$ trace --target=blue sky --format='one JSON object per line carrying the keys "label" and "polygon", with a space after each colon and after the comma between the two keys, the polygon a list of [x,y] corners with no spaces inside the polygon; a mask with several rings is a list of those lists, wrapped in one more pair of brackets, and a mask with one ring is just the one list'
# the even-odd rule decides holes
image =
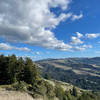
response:
{"label": "blue sky", "polygon": [[21,56],[26,57],[26,56],[30,57],[34,60],[44,59],[49,58],[57,58],[78,57],[93,57],[100,56],[100,0],[29,0],[31,1],[25,0],[27,1],[19,0],[21,1],[5,0],[6,1],[1,0],[0,7],[0,54],[3,54],[2,53],[6,55],[16,54],[17,56]]}

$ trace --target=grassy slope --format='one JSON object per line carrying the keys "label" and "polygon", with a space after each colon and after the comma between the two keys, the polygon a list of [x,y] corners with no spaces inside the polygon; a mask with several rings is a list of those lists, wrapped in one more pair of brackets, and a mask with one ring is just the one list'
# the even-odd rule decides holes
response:
{"label": "grassy slope", "polygon": [[[42,95],[40,99],[33,99],[33,97],[30,97],[32,96],[28,94],[28,91],[16,91],[12,88],[14,84],[10,85],[0,85],[0,100],[43,100]],[[63,82],[55,80],[49,80],[43,79],[52,85],[54,87],[58,86],[57,85],[62,87],[64,91],[68,91],[73,89],[74,86],[68,83]],[[76,88],[78,92],[78,95],[81,95],[83,91],[87,91],[82,89],[81,89],[77,87]],[[55,99],[53,100],[59,100],[59,99],[55,97]]]}

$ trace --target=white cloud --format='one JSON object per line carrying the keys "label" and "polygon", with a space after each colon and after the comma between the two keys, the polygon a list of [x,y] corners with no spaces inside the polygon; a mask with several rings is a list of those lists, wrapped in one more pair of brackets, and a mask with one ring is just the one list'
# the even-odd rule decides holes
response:
{"label": "white cloud", "polygon": [[21,48],[15,47],[13,47],[11,48],[19,51],[32,51],[30,49],[26,47]]}
{"label": "white cloud", "polygon": [[78,45],[79,44],[83,44],[85,42],[82,41],[77,37],[72,36],[71,39],[71,44]]}
{"label": "white cloud", "polygon": [[40,55],[40,52],[35,52],[36,55]]}
{"label": "white cloud", "polygon": [[85,36],[90,39],[96,38],[100,36],[100,34],[98,33],[90,33],[92,34],[87,33]]}
{"label": "white cloud", "polygon": [[72,16],[72,14],[70,13],[64,14],[66,13],[62,13],[58,16],[52,12],[51,13],[50,8],[60,7],[63,10],[67,9],[69,4],[72,1],[70,0],[1,0],[0,3],[0,37],[4,39],[5,41],[9,42],[22,43],[26,43],[32,45],[42,46],[48,48],[63,50],[68,50],[72,48],[70,45],[66,44],[63,42],[57,39],[54,34],[51,30],[52,29],[57,27],[57,25],[59,25],[61,21],[64,21]]}
{"label": "white cloud", "polygon": [[87,49],[88,47],[88,49],[92,48],[92,45],[84,45],[80,46],[75,46],[74,49],[76,51],[83,51]]}
{"label": "white cloud", "polygon": [[84,51],[86,49],[83,47],[76,46],[74,49],[76,51]]}
{"label": "white cloud", "polygon": [[83,34],[79,33],[81,32],[76,32],[78,38],[84,37],[83,36]]}
{"label": "white cloud", "polygon": [[81,47],[86,48],[92,48],[92,45],[84,45]]}
{"label": "white cloud", "polygon": [[74,45],[77,45],[85,43],[84,42],[84,40],[83,42],[80,38],[84,37],[82,36],[84,35],[79,32],[76,32],[76,36],[72,36],[71,38],[71,42],[70,43]]}
{"label": "white cloud", "polygon": [[33,60],[37,58],[38,57],[34,56],[27,55],[26,54],[20,57],[26,58],[27,58],[27,57],[32,59]]}
{"label": "white cloud", "polygon": [[9,44],[4,43],[0,43],[0,50],[12,50],[25,51],[30,51],[30,49],[25,47],[21,48],[9,45]]}
{"label": "white cloud", "polygon": [[13,48],[11,46],[4,43],[0,43],[0,50],[11,50]]}
{"label": "white cloud", "polygon": [[83,14],[79,14],[81,15],[73,15],[71,20],[74,21],[82,18],[83,16]]}

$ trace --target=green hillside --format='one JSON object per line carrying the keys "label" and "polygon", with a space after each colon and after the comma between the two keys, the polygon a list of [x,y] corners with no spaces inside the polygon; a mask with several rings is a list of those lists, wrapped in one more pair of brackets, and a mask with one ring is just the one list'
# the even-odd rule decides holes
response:
{"label": "green hillside", "polygon": [[45,80],[41,75],[40,68],[34,63],[33,62],[30,58],[27,58],[23,59],[22,57],[18,58],[15,55],[9,56],[0,55],[0,89],[6,89],[8,91],[18,91],[25,92],[32,96],[34,98],[42,98],[44,100],[99,100],[100,97],[99,92],[95,91],[89,91],[82,89],[81,89],[70,84],[55,80],[52,80],[50,76],[49,78],[49,74],[46,75]]}
{"label": "green hillside", "polygon": [[40,66],[43,73],[44,78],[45,76],[46,75],[44,74],[49,73],[52,78],[58,80],[59,80],[70,83],[84,89],[95,90],[100,90],[100,57],[97,57],[93,58],[74,58],[58,59],[53,59],[45,60],[37,61],[36,63]]}

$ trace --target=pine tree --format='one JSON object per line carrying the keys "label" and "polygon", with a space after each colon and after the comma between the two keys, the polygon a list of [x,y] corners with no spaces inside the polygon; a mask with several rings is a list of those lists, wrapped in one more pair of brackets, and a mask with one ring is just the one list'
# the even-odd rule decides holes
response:
{"label": "pine tree", "polygon": [[8,70],[9,75],[10,73],[10,80],[11,78],[10,82],[13,83],[17,82],[17,67],[18,69],[17,64],[17,59],[15,55],[13,55],[9,57]]}
{"label": "pine tree", "polygon": [[46,73],[44,77],[45,79],[50,80],[51,78],[50,74],[48,73]]}
{"label": "pine tree", "polygon": [[28,84],[36,85],[38,81],[40,78],[40,74],[38,69],[36,65],[34,63],[33,65],[33,61],[29,58],[26,58],[24,72],[24,78],[25,82],[30,83]]}
{"label": "pine tree", "polygon": [[72,92],[73,97],[74,96],[77,97],[77,93],[78,95],[77,90],[74,86]]}

